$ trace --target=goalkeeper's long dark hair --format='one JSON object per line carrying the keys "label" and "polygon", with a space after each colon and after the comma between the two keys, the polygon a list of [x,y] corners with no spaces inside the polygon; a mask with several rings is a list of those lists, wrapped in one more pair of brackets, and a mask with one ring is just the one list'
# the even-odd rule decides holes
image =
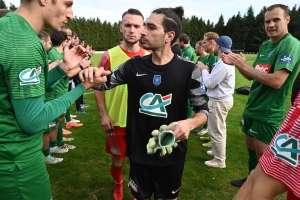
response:
{"label": "goalkeeper's long dark hair", "polygon": [[153,11],[152,13],[161,14],[165,15],[162,24],[164,28],[164,32],[174,31],[175,32],[175,36],[173,40],[171,41],[171,45],[173,45],[176,41],[181,33],[182,31],[182,19],[184,14],[184,10],[182,6],[178,6],[180,7],[170,8],[160,8]]}

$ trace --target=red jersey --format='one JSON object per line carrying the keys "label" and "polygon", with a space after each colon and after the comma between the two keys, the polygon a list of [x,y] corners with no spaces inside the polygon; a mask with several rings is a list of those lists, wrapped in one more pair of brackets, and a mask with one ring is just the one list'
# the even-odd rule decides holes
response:
{"label": "red jersey", "polygon": [[[99,67],[97,68],[102,67],[106,70],[110,70],[111,71],[110,63],[110,59],[108,51],[106,51],[102,56],[98,66]],[[120,47],[123,51],[128,57],[132,58],[136,56],[144,56],[146,50],[145,50],[142,48],[140,48],[138,52],[131,52],[125,51],[125,50],[121,48],[121,45]]]}
{"label": "red jersey", "polygon": [[289,194],[290,198],[287,199],[300,199],[300,161],[299,163],[300,155],[300,94],[299,92],[297,98],[295,101],[292,108],[290,109],[286,118],[267,149],[259,161],[262,168],[266,174],[280,181],[286,185],[294,194]]}

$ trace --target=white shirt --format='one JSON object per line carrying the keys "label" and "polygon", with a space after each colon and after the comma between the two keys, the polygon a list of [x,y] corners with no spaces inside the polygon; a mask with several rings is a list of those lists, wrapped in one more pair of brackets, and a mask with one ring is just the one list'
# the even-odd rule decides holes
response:
{"label": "white shirt", "polygon": [[232,94],[234,93],[235,81],[235,67],[230,65],[223,63],[222,59],[219,58],[218,62],[215,65],[213,69],[210,74],[209,74],[207,70],[202,70],[202,77],[204,84],[207,89],[207,94],[210,100],[215,101],[217,101],[226,102],[234,100]]}

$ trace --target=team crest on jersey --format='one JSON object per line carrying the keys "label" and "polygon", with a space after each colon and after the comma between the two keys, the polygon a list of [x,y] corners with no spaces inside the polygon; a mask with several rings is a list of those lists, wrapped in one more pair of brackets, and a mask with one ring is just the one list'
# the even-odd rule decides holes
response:
{"label": "team crest on jersey", "polygon": [[154,75],[153,80],[154,85],[157,86],[161,84],[161,81],[162,79],[160,75]]}
{"label": "team crest on jersey", "polygon": [[271,65],[269,64],[261,64],[257,63],[255,66],[255,69],[261,72],[265,73],[269,73],[271,68]]}
{"label": "team crest on jersey", "polygon": [[274,51],[270,51],[268,55],[268,59],[269,58],[272,56],[273,52]]}
{"label": "team crest on jersey", "polygon": [[140,98],[140,106],[143,107],[139,109],[139,112],[144,114],[152,116],[161,117],[167,118],[168,114],[165,107],[171,104],[172,98],[172,94],[171,94],[164,96],[163,96],[160,94],[147,93]]}
{"label": "team crest on jersey", "polygon": [[296,138],[292,137],[288,137],[290,136],[287,134],[280,134],[282,135],[278,135],[275,140],[273,146],[272,144],[271,149],[277,157],[289,163],[295,167],[297,166],[299,161],[298,158],[300,154],[299,143],[299,142]]}
{"label": "team crest on jersey", "polygon": [[288,63],[292,63],[293,59],[293,56],[291,55],[282,55],[284,56],[280,56],[280,60],[279,63],[281,64]]}
{"label": "team crest on jersey", "polygon": [[40,82],[39,76],[42,70],[42,69],[40,66],[39,68],[35,69],[37,68],[31,68],[33,69],[28,68],[24,70],[19,74],[19,78],[21,82],[20,83],[21,86],[26,85],[30,85],[39,84]]}

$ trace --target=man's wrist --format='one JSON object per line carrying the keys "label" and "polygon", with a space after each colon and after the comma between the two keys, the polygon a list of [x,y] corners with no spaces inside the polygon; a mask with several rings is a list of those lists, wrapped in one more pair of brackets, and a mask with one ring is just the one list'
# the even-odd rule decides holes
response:
{"label": "man's wrist", "polygon": [[62,70],[63,70],[67,73],[70,71],[69,67],[65,64],[67,63],[61,62],[59,65]]}

